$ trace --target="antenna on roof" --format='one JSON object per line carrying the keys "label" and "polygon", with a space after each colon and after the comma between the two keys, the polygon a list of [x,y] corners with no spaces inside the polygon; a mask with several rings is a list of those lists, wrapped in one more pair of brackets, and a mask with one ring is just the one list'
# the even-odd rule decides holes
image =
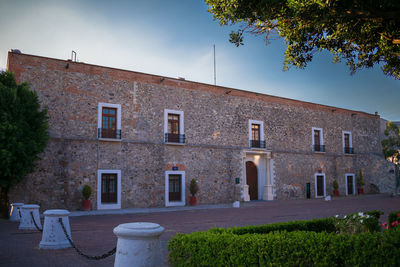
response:
{"label": "antenna on roof", "polygon": [[216,85],[216,64],[215,49],[215,43],[213,47],[214,47],[214,85]]}

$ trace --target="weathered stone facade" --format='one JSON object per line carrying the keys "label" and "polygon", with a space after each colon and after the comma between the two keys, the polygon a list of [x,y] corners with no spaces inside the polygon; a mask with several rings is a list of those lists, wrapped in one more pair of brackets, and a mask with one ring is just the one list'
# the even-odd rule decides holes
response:
{"label": "weathered stone facade", "polygon": [[[14,53],[8,53],[8,69],[15,73],[19,82],[28,81],[31,89],[37,92],[42,105],[48,107],[51,139],[35,172],[14,188],[11,193],[11,201],[38,203],[44,208],[67,208],[72,210],[81,209],[81,187],[87,183],[95,190],[91,198],[94,208],[99,208],[98,184],[99,170],[120,170],[120,208],[165,206],[166,202],[166,172],[176,170],[184,173],[185,195],[183,204],[188,203],[190,179],[195,178],[199,182],[198,203],[221,203],[249,199],[246,184],[246,160],[254,161],[258,169],[258,199],[306,198],[306,184],[310,183],[311,197],[315,197],[315,175],[321,173],[325,175],[326,195],[332,194],[334,180],[338,180],[340,194],[345,195],[345,173],[356,174],[362,169],[366,183],[366,191],[372,183],[382,192],[393,192],[395,184],[394,174],[389,171],[394,168],[381,154],[379,116],[370,114],[211,85],[164,77],[68,61]],[[99,103],[119,104],[122,140],[106,140],[97,138],[99,119]],[[182,111],[185,139],[185,144],[168,144],[164,142],[165,109]],[[262,121],[266,149],[249,148],[249,120]],[[323,143],[326,149],[324,153],[312,152],[312,127],[323,128]],[[348,155],[343,153],[343,131],[350,132],[355,153]],[[240,183],[236,184],[237,177]]]}

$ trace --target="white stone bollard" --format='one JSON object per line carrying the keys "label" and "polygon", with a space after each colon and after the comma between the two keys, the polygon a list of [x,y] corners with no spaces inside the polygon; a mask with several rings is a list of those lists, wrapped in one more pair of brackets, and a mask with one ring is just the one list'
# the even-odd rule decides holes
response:
{"label": "white stone bollard", "polygon": [[162,266],[163,262],[160,242],[159,237],[164,231],[164,228],[155,223],[139,222],[135,223],[131,223],[121,224],[113,230],[114,234],[118,237],[116,253],[114,267],[137,266],[135,267],[146,266]]}
{"label": "white stone bollard", "polygon": [[71,247],[71,245],[66,237],[58,218],[61,218],[64,226],[70,239],[72,240],[68,215],[71,213],[67,210],[56,209],[52,210],[47,210],[43,213],[45,217],[42,235],[42,239],[39,245],[39,248],[44,249],[59,249]]}
{"label": "white stone bollard", "polygon": [[233,201],[233,208],[240,208],[240,202],[239,201],[235,201],[234,203]]}
{"label": "white stone bollard", "polygon": [[9,220],[12,221],[17,221],[19,222],[21,218],[20,213],[21,212],[20,209],[24,204],[25,203],[12,203],[10,209],[10,215]]}
{"label": "white stone bollard", "polygon": [[39,213],[39,211],[40,205],[28,204],[27,205],[23,205],[20,209],[21,213],[21,218],[19,228],[21,230],[37,230],[37,229],[32,219],[31,212],[33,213],[33,217],[35,221],[37,226],[41,229],[42,229],[41,224]]}

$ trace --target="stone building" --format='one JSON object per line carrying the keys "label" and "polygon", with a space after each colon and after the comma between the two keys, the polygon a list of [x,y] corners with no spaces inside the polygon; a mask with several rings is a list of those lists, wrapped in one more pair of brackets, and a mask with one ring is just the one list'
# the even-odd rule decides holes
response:
{"label": "stone building", "polygon": [[382,157],[380,141],[380,116],[362,112],[305,102],[257,93],[178,79],[76,62],[10,52],[8,56],[8,69],[16,74],[17,82],[28,82],[31,89],[36,91],[42,105],[48,107],[50,140],[35,171],[14,188],[10,194],[11,201],[40,204],[44,208],[66,208],[72,210],[81,209],[81,190],[83,185],[88,184],[94,189],[91,199],[93,209],[114,209],[140,207],[154,207],[187,205],[189,196],[188,188],[191,179],[196,179],[199,185],[198,202],[202,204],[231,202],[235,200],[265,200],[303,198],[317,198],[332,194],[334,180],[338,181],[341,196],[357,194],[355,179],[361,169],[366,183],[364,188],[367,193],[370,187],[379,188],[380,192],[393,192],[395,185],[393,166]]}

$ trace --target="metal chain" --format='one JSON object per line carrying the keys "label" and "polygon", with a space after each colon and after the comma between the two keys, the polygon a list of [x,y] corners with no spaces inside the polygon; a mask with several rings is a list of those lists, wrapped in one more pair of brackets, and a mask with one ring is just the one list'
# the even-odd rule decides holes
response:
{"label": "metal chain", "polygon": [[71,239],[67,232],[62,220],[62,218],[59,218],[59,222],[67,239],[72,247],[75,249],[78,254],[88,259],[93,260],[99,260],[104,259],[116,253],[116,247],[104,254],[99,256],[90,256],[85,254],[80,250],[78,249]]}
{"label": "metal chain", "polygon": [[40,228],[39,228],[34,218],[33,213],[34,212],[30,212],[31,217],[34,224],[37,230],[41,232],[44,230]]}

